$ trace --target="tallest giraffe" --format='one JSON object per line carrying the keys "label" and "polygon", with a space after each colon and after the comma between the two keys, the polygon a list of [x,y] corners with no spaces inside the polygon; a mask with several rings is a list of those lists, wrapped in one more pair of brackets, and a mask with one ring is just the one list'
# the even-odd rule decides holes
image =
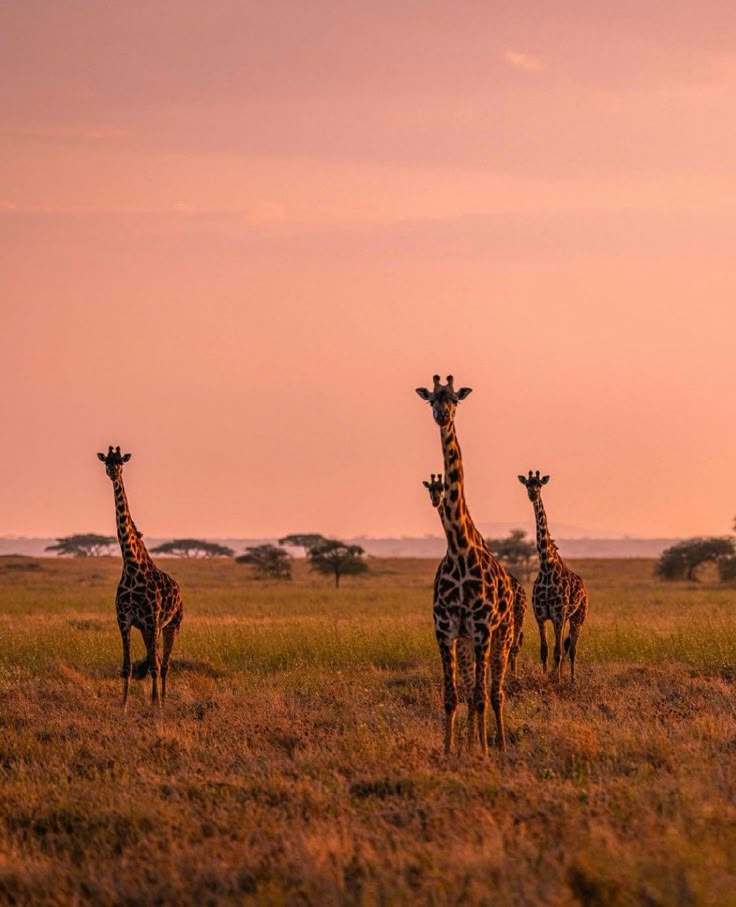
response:
{"label": "tallest giraffe", "polygon": [[444,463],[446,489],[442,505],[448,545],[447,552],[438,567],[435,579],[433,617],[444,672],[445,752],[451,752],[454,744],[454,728],[458,702],[456,641],[462,637],[470,637],[475,655],[475,684],[469,710],[468,743],[472,745],[476,719],[482,751],[487,753],[487,710],[489,665],[491,676],[491,703],[496,720],[498,748],[504,749],[506,742],[503,715],[503,686],[513,634],[513,591],[509,576],[490,551],[471,518],[466,504],[462,456],[454,423],[457,405],[471,393],[470,387],[455,390],[453,377],[448,375],[444,386],[435,374],[432,389],[416,388],[417,394],[431,405],[434,421],[439,426]]}

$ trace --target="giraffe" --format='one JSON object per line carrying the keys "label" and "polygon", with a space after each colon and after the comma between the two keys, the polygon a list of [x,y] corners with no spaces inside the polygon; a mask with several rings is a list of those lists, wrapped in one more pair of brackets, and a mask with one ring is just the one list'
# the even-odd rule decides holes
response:
{"label": "giraffe", "polygon": [[[123,569],[116,596],[117,619],[122,639],[123,651],[122,675],[123,685],[123,710],[127,708],[129,685],[132,669],[130,651],[131,628],[137,628],[142,634],[147,652],[143,665],[148,667],[152,680],[152,704],[161,706],[166,696],[166,681],[172,649],[183,618],[183,605],[179,584],[164,572],[155,566],[131,517],[122,477],[123,464],[130,460],[131,453],[121,455],[120,448],[110,446],[107,454],[97,453],[98,459],[105,463],[106,472],[113,484],[118,538],[123,558]],[[158,637],[163,634],[163,657],[159,658]],[[159,668],[161,679],[161,692],[159,697]]]}
{"label": "giraffe", "polygon": [[468,747],[472,748],[476,725],[482,751],[487,754],[487,715],[489,662],[491,676],[490,697],[497,728],[496,744],[501,751],[507,747],[503,716],[504,693],[503,686],[513,635],[513,595],[509,576],[492,554],[470,517],[465,500],[462,458],[454,423],[456,406],[472,392],[464,386],[455,391],[453,376],[447,376],[447,383],[442,386],[439,375],[434,375],[432,391],[417,387],[416,393],[431,406],[435,423],[439,426],[444,459],[445,490],[444,507],[448,522],[447,551],[439,565],[435,576],[433,618],[444,673],[445,753],[453,751],[455,721],[458,703],[456,640],[464,635],[472,640],[475,662],[475,677],[472,701],[468,711]]}
{"label": "giraffe", "polygon": [[[512,676],[516,678],[517,670],[517,659],[524,639],[523,625],[528,603],[528,598],[524,586],[511,572],[507,570],[511,583],[514,601],[513,619],[514,623],[512,643],[509,654],[509,668]],[[423,484],[428,490],[432,505],[437,509],[448,541],[453,528],[447,519],[444,507],[442,506],[445,492],[445,485],[441,474],[431,474],[430,482],[424,481]],[[465,647],[460,645],[460,638],[457,645],[458,669],[463,681],[463,690],[467,688],[466,673],[467,669],[463,661]],[[465,701],[461,693],[461,700]]]}
{"label": "giraffe", "polygon": [[534,475],[530,469],[527,477],[519,474],[518,479],[526,487],[529,498],[533,503],[536,521],[537,548],[539,559],[539,571],[533,586],[532,605],[540,636],[540,654],[543,672],[547,672],[548,646],[546,636],[546,621],[551,620],[554,628],[555,642],[553,654],[556,680],[560,680],[563,655],[561,641],[565,623],[569,622],[569,634],[564,643],[564,651],[570,655],[571,682],[575,681],[575,661],[577,641],[588,611],[588,598],[582,579],[566,566],[554,542],[549,535],[546,515],[541,498],[541,489],[549,480],[549,476],[541,476],[538,469]]}

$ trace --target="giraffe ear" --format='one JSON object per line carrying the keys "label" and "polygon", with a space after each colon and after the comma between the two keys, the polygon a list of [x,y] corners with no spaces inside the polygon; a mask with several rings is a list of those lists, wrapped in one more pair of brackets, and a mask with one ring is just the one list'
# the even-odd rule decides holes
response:
{"label": "giraffe ear", "polygon": [[462,387],[456,393],[459,401],[463,400],[472,393],[472,388]]}
{"label": "giraffe ear", "polygon": [[97,455],[98,459],[103,462],[105,461],[105,454],[98,452]]}
{"label": "giraffe ear", "polygon": [[548,475],[542,477],[541,482],[543,484],[547,484],[550,478],[550,476]]}
{"label": "giraffe ear", "polygon": [[416,388],[416,393],[425,401],[429,402],[431,395],[430,391],[425,388]]}
{"label": "giraffe ear", "polygon": [[424,487],[428,488],[429,490],[430,486],[430,483],[425,480],[423,483]]}
{"label": "giraffe ear", "polygon": [[132,454],[128,453],[124,455],[123,454],[122,461],[124,462],[128,462],[131,458]]}
{"label": "giraffe ear", "polygon": [[526,486],[527,482],[526,477],[522,475],[518,475],[517,477],[520,482],[521,483]]}

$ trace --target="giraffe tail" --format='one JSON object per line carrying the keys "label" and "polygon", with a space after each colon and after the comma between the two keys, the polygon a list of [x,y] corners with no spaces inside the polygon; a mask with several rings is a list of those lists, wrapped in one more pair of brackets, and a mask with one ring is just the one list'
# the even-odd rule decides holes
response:
{"label": "giraffe tail", "polygon": [[132,677],[137,680],[143,680],[149,675],[149,660],[147,656],[142,659],[133,663],[132,668]]}
{"label": "giraffe tail", "polygon": [[564,643],[564,651],[566,655],[569,652],[570,644],[570,637],[569,635],[565,638]]}

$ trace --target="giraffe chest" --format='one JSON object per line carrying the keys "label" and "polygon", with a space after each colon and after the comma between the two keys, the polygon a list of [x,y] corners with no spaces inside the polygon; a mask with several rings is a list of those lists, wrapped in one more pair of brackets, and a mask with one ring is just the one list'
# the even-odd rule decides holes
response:
{"label": "giraffe chest", "polygon": [[486,618],[490,603],[496,599],[497,579],[491,559],[484,556],[485,552],[470,549],[460,554],[447,555],[439,565],[435,580],[435,602],[446,613],[462,622],[467,613],[473,621]]}
{"label": "giraffe chest", "polygon": [[561,608],[567,607],[570,600],[570,580],[566,572],[559,569],[542,570],[536,577],[533,589],[533,597],[535,612],[538,616],[544,616],[551,618]]}
{"label": "giraffe chest", "polygon": [[116,606],[118,620],[139,628],[149,627],[155,625],[162,627],[169,623],[181,610],[181,597],[178,585],[172,578],[157,569],[132,568],[124,571],[119,584],[116,599]]}

